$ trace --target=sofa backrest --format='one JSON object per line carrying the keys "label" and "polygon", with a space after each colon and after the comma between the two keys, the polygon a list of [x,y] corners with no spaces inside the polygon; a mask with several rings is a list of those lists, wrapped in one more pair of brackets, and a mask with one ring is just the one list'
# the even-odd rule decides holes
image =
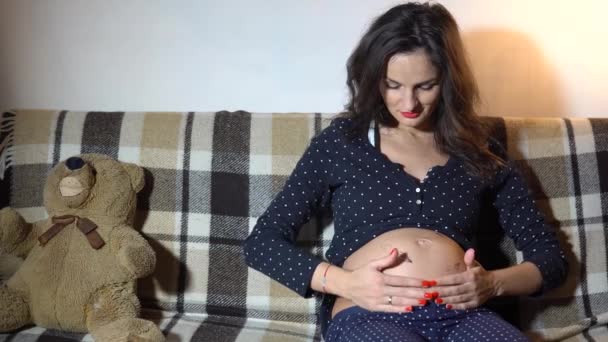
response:
{"label": "sofa backrest", "polygon": [[[292,113],[265,114],[244,112],[184,113],[25,111],[3,114],[4,127],[10,127],[12,143],[9,167],[0,183],[0,207],[8,205],[17,209],[31,222],[46,217],[42,202],[42,191],[47,173],[54,164],[76,154],[92,152],[104,153],[123,161],[136,163],[145,168],[146,185],[139,197],[136,227],[149,241],[157,253],[157,266],[154,275],[140,281],[138,292],[144,307],[182,313],[233,316],[317,324],[315,313],[320,299],[302,299],[288,289],[246,266],[243,259],[241,244],[290,173],[312,137],[329,124],[334,114]],[[548,336],[563,334],[564,328],[579,324],[608,311],[606,232],[608,208],[608,119],[510,118],[489,118],[483,118],[492,126],[494,136],[505,144],[509,156],[518,161],[540,206],[559,233],[571,265],[570,277],[564,286],[542,298],[522,298],[516,306],[496,302],[497,309],[502,307],[509,319],[524,329]],[[488,268],[499,267],[522,259],[508,239],[503,239],[499,229],[484,229],[478,242],[482,263]],[[321,256],[329,244],[333,231],[330,219],[322,214],[303,228],[299,241],[301,247]]]}

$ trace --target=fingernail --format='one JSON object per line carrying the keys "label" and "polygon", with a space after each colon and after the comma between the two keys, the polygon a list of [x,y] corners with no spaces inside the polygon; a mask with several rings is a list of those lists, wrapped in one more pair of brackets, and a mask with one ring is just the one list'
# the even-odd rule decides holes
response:
{"label": "fingernail", "polygon": [[421,305],[425,305],[427,304],[427,300],[425,299],[419,299],[419,304]]}
{"label": "fingernail", "polygon": [[411,312],[413,311],[413,307],[411,306],[407,306],[406,308],[405,306],[405,311],[407,312]]}
{"label": "fingernail", "polygon": [[432,298],[438,298],[439,296],[438,292],[432,292]]}
{"label": "fingernail", "polygon": [[429,281],[423,280],[422,283],[422,287],[429,287],[431,286]]}
{"label": "fingernail", "polygon": [[433,294],[431,293],[427,293],[429,292],[425,293],[424,294],[424,298],[431,299],[433,298]]}
{"label": "fingernail", "polygon": [[435,286],[437,285],[437,281],[433,280],[432,280],[428,282],[430,286]]}
{"label": "fingernail", "polygon": [[397,252],[397,248],[393,248],[390,252],[390,254],[396,254]]}
{"label": "fingernail", "polygon": [[452,309],[452,305],[451,304],[447,304],[446,307],[446,309]]}
{"label": "fingernail", "polygon": [[440,304],[444,303],[443,302],[443,299],[441,298],[437,298],[436,300],[435,298],[435,303]]}

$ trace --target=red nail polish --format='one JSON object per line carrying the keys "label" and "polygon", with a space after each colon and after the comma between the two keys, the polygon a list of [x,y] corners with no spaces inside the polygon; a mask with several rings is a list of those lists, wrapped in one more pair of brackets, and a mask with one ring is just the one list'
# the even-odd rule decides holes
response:
{"label": "red nail polish", "polygon": [[437,281],[433,280],[432,280],[428,282],[430,286],[435,286],[437,285]]}
{"label": "red nail polish", "polygon": [[438,292],[432,292],[432,298],[438,298],[439,296]]}
{"label": "red nail polish", "polygon": [[451,304],[447,304],[446,307],[446,309],[452,309],[452,305]]}
{"label": "red nail polish", "polygon": [[444,303],[443,302],[443,299],[441,298],[437,298],[436,300],[435,298],[435,303],[440,304]]}
{"label": "red nail polish", "polygon": [[423,280],[422,283],[422,287],[429,287],[431,286],[429,281]]}
{"label": "red nail polish", "polygon": [[406,308],[405,306],[405,311],[407,312],[411,312],[413,311],[413,307],[411,306],[407,306]]}
{"label": "red nail polish", "polygon": [[419,304],[421,305],[425,305],[427,304],[427,300],[425,299],[419,299]]}
{"label": "red nail polish", "polygon": [[431,293],[424,293],[424,298],[431,299],[433,298],[433,294]]}

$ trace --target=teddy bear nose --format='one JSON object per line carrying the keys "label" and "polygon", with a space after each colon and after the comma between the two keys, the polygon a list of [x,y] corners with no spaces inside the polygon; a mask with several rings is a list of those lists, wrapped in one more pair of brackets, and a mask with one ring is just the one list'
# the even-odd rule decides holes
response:
{"label": "teddy bear nose", "polygon": [[81,158],[77,157],[69,157],[71,158],[67,159],[65,164],[68,169],[74,171],[72,170],[77,170],[83,167],[85,163]]}

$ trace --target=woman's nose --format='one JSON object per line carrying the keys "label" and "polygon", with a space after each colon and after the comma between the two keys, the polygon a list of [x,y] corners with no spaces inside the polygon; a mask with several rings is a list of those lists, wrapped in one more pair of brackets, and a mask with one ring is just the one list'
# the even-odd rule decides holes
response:
{"label": "woman's nose", "polygon": [[419,102],[415,93],[416,92],[410,91],[405,91],[402,98],[402,102],[404,107],[400,109],[407,111],[413,111],[418,107],[419,103]]}

